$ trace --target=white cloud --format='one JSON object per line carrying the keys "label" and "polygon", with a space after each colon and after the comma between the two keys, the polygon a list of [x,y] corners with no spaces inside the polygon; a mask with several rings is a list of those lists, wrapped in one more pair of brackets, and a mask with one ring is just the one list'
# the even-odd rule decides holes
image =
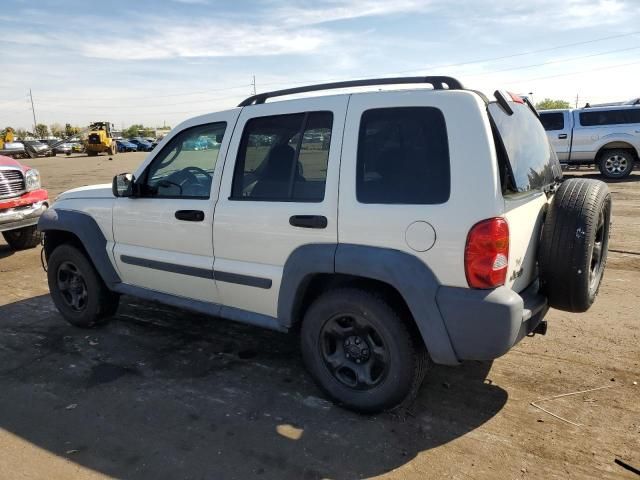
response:
{"label": "white cloud", "polygon": [[364,17],[391,15],[401,13],[422,12],[435,2],[429,0],[332,0],[323,6],[305,7],[292,4],[281,7],[272,14],[289,25],[312,25],[343,20],[347,20]]}

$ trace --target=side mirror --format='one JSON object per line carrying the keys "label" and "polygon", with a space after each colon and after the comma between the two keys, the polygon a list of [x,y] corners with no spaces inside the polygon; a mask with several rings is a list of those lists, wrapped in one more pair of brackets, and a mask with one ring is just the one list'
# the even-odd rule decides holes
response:
{"label": "side mirror", "polygon": [[116,197],[129,197],[133,196],[134,177],[133,174],[127,173],[117,174],[113,179],[112,188],[113,195]]}

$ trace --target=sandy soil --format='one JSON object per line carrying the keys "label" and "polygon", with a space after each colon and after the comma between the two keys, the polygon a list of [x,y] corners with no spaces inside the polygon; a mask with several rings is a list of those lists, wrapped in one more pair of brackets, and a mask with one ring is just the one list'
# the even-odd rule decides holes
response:
{"label": "sandy soil", "polygon": [[[50,301],[38,249],[12,253],[0,239],[0,478],[55,479],[123,478],[142,479],[309,479],[324,478],[355,479],[375,477],[394,479],[592,479],[639,478],[614,463],[617,457],[640,469],[640,384],[640,352],[638,314],[640,307],[640,171],[625,181],[609,183],[615,203],[609,263],[597,303],[588,313],[579,315],[550,311],[548,335],[526,338],[506,355],[493,362],[472,362],[457,368],[433,367],[413,407],[400,415],[358,416],[326,402],[303,369],[295,337],[204,317],[125,297],[116,318],[103,328],[87,331],[74,328],[63,322]],[[109,182],[115,173],[135,170],[143,154],[119,154],[112,159],[77,156],[38,159],[28,162],[39,169],[52,197],[73,186]],[[562,421],[529,404],[547,397],[599,387],[603,389],[541,402],[541,406],[573,423]],[[593,169],[569,174],[593,176]]]}

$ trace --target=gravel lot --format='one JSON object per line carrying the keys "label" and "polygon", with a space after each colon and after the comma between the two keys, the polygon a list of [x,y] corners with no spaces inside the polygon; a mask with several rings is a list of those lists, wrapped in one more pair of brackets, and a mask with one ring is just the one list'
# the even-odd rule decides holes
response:
{"label": "gravel lot", "polygon": [[[638,315],[640,308],[640,171],[623,182],[609,183],[614,202],[611,254],[599,298],[588,314],[576,315],[551,310],[548,335],[524,339],[515,349],[494,362],[473,362],[457,368],[433,367],[411,411],[396,415],[358,416],[327,403],[302,368],[296,337],[213,319],[126,297],[116,318],[103,328],[87,331],[68,326],[53,308],[40,262],[40,249],[12,253],[0,239],[0,478],[75,479],[115,477],[137,479],[310,479],[323,478],[356,479],[374,477],[401,479],[569,478],[584,479],[639,478],[614,463],[616,457],[640,469],[640,384],[640,351]],[[52,198],[68,188],[111,181],[113,174],[134,170],[145,155],[132,153],[112,157],[59,156],[26,162],[39,169]],[[530,401],[599,387],[609,387],[540,403],[545,409],[572,422],[565,422],[530,405]],[[595,176],[592,169],[567,174]]]}

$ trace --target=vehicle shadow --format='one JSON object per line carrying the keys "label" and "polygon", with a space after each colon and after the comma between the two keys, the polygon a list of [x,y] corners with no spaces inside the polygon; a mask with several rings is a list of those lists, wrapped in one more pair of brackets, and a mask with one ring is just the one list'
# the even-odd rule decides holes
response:
{"label": "vehicle shadow", "polygon": [[400,413],[363,416],[342,409],[325,400],[303,369],[296,337],[209,318],[125,297],[115,319],[94,331],[71,327],[56,313],[48,294],[0,307],[0,427],[48,451],[89,468],[115,477],[132,479],[191,478],[357,479],[383,474],[410,462],[419,453],[443,445],[479,427],[499,412],[507,400],[507,393],[486,379],[492,363],[474,362],[459,368],[433,367],[414,405]]}
{"label": "vehicle shadow", "polygon": [[0,244],[0,259],[8,257],[14,254],[14,251],[8,245],[4,244]]}

